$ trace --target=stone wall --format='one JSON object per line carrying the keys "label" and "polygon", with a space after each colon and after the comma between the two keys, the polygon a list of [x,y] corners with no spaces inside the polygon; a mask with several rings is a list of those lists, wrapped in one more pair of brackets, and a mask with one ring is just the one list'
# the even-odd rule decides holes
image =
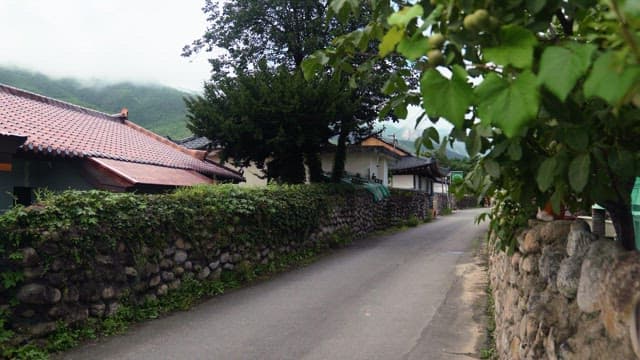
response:
{"label": "stone wall", "polygon": [[454,200],[453,196],[446,193],[434,193],[433,198],[433,207],[438,215],[442,213],[443,209],[451,208],[451,204]]}
{"label": "stone wall", "polygon": [[454,200],[454,208],[456,209],[460,209],[475,208],[481,206],[485,206],[485,204],[480,204],[478,203],[478,199],[476,196],[470,195],[466,195],[459,199],[453,198]]}
{"label": "stone wall", "polygon": [[634,348],[637,337],[635,327],[636,305],[640,295],[640,255],[636,252],[625,252],[615,241],[597,238],[589,231],[589,227],[584,221],[556,221],[548,223],[530,222],[530,227],[518,236],[518,247],[512,255],[497,250],[490,255],[490,280],[493,291],[496,324],[495,335],[497,350],[501,359],[635,359]]}
{"label": "stone wall", "polygon": [[0,287],[0,308],[11,311],[9,318],[11,328],[16,334],[11,343],[22,344],[52,333],[60,323],[72,324],[81,323],[90,318],[103,318],[116,312],[123,302],[134,304],[162,297],[181,286],[183,279],[218,280],[225,271],[243,271],[257,264],[267,264],[282,255],[291,254],[310,248],[324,248],[331,245],[338,235],[359,238],[377,230],[400,224],[412,217],[423,219],[430,214],[430,197],[419,192],[393,190],[391,197],[379,202],[374,202],[370,193],[359,191],[338,197],[328,216],[320,220],[319,227],[299,234],[296,241],[275,244],[255,239],[250,243],[235,243],[222,245],[215,239],[193,243],[180,236],[170,235],[139,247],[121,239],[113,247],[106,238],[103,245],[97,245],[95,257],[80,253],[68,258],[58,256],[57,248],[74,239],[56,238],[21,249],[20,254],[8,263],[0,263],[5,268],[23,274],[24,278],[14,295],[19,304],[10,306],[9,290]]}

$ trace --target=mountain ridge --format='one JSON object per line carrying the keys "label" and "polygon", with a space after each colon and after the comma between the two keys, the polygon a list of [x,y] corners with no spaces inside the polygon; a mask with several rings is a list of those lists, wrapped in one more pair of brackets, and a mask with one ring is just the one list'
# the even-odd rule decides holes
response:
{"label": "mountain ridge", "polygon": [[108,113],[117,113],[124,107],[128,108],[131,121],[163,136],[169,136],[173,138],[181,138],[189,136],[190,132],[186,127],[186,107],[182,98],[191,94],[169,87],[160,85],[138,84],[130,82],[104,83],[98,82],[92,85],[85,85],[81,81],[70,78],[55,79],[44,74],[19,68],[0,66],[0,83],[18,88],[77,105]]}

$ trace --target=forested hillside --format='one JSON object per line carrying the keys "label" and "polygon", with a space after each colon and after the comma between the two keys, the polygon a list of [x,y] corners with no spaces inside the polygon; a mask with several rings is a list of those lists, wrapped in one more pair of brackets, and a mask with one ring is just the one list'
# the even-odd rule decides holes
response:
{"label": "forested hillside", "polygon": [[173,138],[187,137],[190,133],[186,128],[186,108],[182,99],[187,93],[168,87],[157,85],[144,85],[129,83],[123,83],[96,85],[89,86],[72,79],[52,79],[42,74],[11,68],[0,67],[0,83],[12,86],[61,100],[109,113],[118,113],[122,107],[128,108],[130,120],[163,136],[169,135]]}

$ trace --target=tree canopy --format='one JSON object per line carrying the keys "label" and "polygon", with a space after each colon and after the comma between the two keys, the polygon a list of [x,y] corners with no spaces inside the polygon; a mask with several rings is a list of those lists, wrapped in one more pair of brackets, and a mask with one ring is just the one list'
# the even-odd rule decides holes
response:
{"label": "tree canopy", "polygon": [[[378,41],[378,51],[369,57],[369,62],[374,63],[392,54],[401,54],[421,75],[420,86],[415,90],[407,85],[404,72],[389,73],[385,89],[393,97],[390,103],[403,109],[409,104],[422,105],[426,118],[434,122],[442,118],[455,126],[443,141],[464,140],[469,155],[484,154],[483,158],[464,181],[481,195],[496,195],[501,204],[497,208],[510,214],[491,213],[493,230],[513,230],[537,207],[549,200],[557,210],[562,204],[586,209],[596,202],[604,206],[612,216],[619,237],[627,248],[633,248],[633,231],[630,207],[630,194],[634,178],[640,174],[640,39],[640,8],[635,0],[593,0],[571,1],[549,0],[496,2],[435,0],[411,1],[369,0],[373,10],[368,25],[335,39],[332,46],[309,56],[303,63],[309,74],[326,64],[338,69],[352,56],[363,56],[363,42]],[[360,0],[333,0],[330,6],[339,19],[345,20],[358,11]],[[432,146],[431,139],[440,137],[434,129],[427,129],[423,135],[425,147]],[[350,73],[353,83],[365,79],[369,72],[356,69]],[[495,227],[498,217],[509,217],[510,226]],[[513,246],[512,232],[502,234],[505,246]]]}
{"label": "tree canopy", "polygon": [[248,0],[224,1],[206,0],[203,11],[207,16],[208,27],[203,36],[183,48],[183,56],[190,56],[195,52],[203,50],[211,52],[216,49],[223,49],[227,52],[210,60],[214,77],[225,75],[230,71],[245,71],[256,64],[262,59],[266,59],[276,66],[285,66],[290,69],[296,68],[305,57],[314,51],[325,46],[330,38],[330,29],[325,25],[326,1],[314,0]]}
{"label": "tree canopy", "polygon": [[[210,60],[212,67],[212,82],[205,86],[205,96],[188,99],[189,127],[194,133],[207,136],[223,145],[227,155],[242,163],[254,161],[261,165],[269,158],[267,165],[269,177],[287,182],[299,182],[299,176],[282,176],[286,172],[299,174],[299,159],[306,158],[313,180],[318,178],[315,168],[317,153],[334,136],[339,136],[334,171],[334,180],[339,180],[344,169],[345,145],[349,139],[356,140],[371,133],[380,111],[389,98],[380,91],[382,84],[380,77],[371,76],[357,88],[340,74],[329,69],[306,82],[299,74],[302,60],[319,48],[327,46],[334,35],[358,27],[364,14],[368,14],[368,5],[359,6],[360,16],[344,23],[330,19],[327,1],[319,0],[242,0],[226,2],[207,0],[203,10],[208,17],[209,26],[204,35],[183,49],[183,55],[190,56],[196,52],[223,49],[226,53]],[[354,58],[348,66],[352,68],[361,60]],[[395,66],[393,61],[385,61],[382,66]],[[308,135],[300,135],[303,129]]]}
{"label": "tree canopy", "polygon": [[246,166],[253,162],[262,168],[266,164],[268,178],[285,183],[301,183],[305,181],[305,162],[309,170],[311,181],[322,181],[322,170],[318,155],[321,148],[332,137],[339,133],[340,119],[344,116],[352,118],[361,103],[357,97],[344,91],[345,85],[339,78],[317,77],[307,82],[299,71],[291,72],[284,67],[270,69],[262,61],[252,74],[239,73],[236,77],[226,77],[215,83],[206,84],[204,97],[186,98],[189,115],[189,128],[196,133],[215,139],[222,148],[223,158],[233,158],[237,165]]}

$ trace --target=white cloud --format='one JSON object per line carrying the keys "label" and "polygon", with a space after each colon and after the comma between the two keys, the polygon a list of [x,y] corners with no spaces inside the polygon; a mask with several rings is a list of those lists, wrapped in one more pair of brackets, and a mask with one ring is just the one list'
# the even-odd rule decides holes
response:
{"label": "white cloud", "polygon": [[205,16],[201,10],[205,0],[81,0],[1,0],[0,5],[0,32],[3,36],[0,42],[0,65],[11,65],[36,71],[57,77],[157,83],[199,92],[202,84],[209,76],[208,54],[199,54],[192,58],[180,57],[182,47],[202,35],[206,27]]}

